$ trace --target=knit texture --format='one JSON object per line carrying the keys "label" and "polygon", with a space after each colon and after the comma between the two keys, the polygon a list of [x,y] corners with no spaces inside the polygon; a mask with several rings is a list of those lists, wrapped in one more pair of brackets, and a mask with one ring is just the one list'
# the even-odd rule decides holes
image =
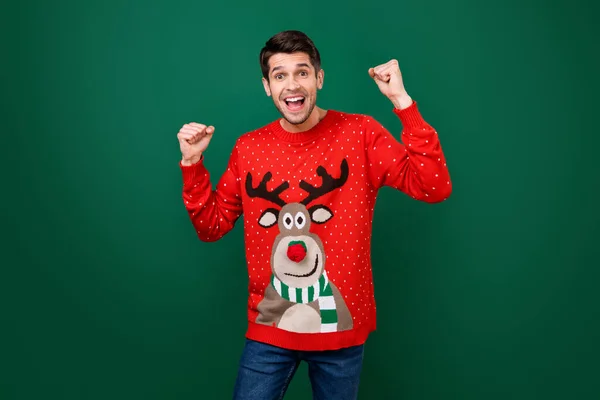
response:
{"label": "knit texture", "polygon": [[437,132],[420,114],[417,103],[403,110],[393,109],[403,127],[398,139],[371,116],[328,110],[324,118],[310,130],[299,133],[286,132],[278,120],[238,137],[226,167],[213,189],[210,175],[204,164],[204,155],[198,163],[190,166],[180,165],[183,179],[183,201],[199,239],[206,242],[217,241],[230,231],[243,212],[245,249],[249,280],[248,317],[247,338],[286,348],[301,350],[327,350],[362,344],[376,327],[376,308],[372,278],[371,251],[372,222],[377,193],[384,186],[391,187],[419,201],[433,203],[444,201],[451,193],[452,185]]}
{"label": "knit texture", "polygon": [[318,300],[320,316],[321,316],[321,332],[332,332],[337,330],[337,313],[333,293],[325,272],[323,272],[317,283],[307,287],[301,288],[291,287],[282,282],[273,274],[272,284],[277,294],[284,299],[294,303],[306,304]]}

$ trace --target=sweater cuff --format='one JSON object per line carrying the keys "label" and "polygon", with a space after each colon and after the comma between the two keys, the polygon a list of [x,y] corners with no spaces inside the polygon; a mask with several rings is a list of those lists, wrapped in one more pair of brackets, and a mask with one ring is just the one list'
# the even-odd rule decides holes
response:
{"label": "sweater cuff", "polygon": [[204,160],[204,155],[201,155],[200,160],[194,164],[185,167],[180,159],[179,164],[182,174],[183,182],[184,186],[187,186],[198,181],[199,180],[206,177],[208,172],[203,162]]}
{"label": "sweater cuff", "polygon": [[403,126],[406,128],[420,127],[426,124],[417,106],[417,102],[413,100],[413,103],[408,107],[402,110],[394,107],[393,111],[400,119]]}

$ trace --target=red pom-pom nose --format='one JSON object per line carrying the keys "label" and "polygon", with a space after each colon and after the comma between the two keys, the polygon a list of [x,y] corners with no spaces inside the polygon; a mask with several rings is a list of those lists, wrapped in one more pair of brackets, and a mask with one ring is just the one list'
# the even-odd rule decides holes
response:
{"label": "red pom-pom nose", "polygon": [[287,251],[287,255],[289,259],[295,262],[301,262],[305,258],[307,251],[306,244],[302,241],[293,241],[289,243]]}

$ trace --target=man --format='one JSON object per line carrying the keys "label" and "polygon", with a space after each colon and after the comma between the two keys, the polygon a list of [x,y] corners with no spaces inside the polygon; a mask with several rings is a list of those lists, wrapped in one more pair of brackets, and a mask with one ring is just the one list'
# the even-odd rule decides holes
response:
{"label": "man", "polygon": [[264,89],[283,117],[239,137],[231,153],[227,167],[213,191],[209,173],[203,163],[204,153],[213,137],[216,128],[198,123],[184,124],[177,135],[182,153],[183,201],[200,240],[214,242],[230,231],[243,212],[247,264],[249,276],[248,327],[234,394],[235,399],[282,399],[300,361],[307,361],[314,399],[356,399],[365,341],[376,326],[375,304],[370,255],[371,226],[377,191],[384,186],[392,187],[420,201],[434,203],[444,201],[451,194],[451,182],[437,133],[422,117],[415,103],[405,90],[397,60],[367,69],[380,90],[390,101],[403,126],[400,142],[371,116],[323,109],[317,106],[317,91],[323,87],[324,75],[318,50],[306,35],[297,31],[284,31],[270,38],[260,53]]}

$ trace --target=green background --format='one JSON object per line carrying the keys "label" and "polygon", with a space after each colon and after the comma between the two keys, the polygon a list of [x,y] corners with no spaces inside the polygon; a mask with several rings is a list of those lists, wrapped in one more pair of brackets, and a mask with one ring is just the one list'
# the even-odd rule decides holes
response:
{"label": "green background", "polygon": [[[424,117],[438,130],[455,188],[449,201],[434,205],[419,203],[389,188],[381,190],[375,214],[373,252],[379,328],[367,344],[360,399],[596,399],[600,397],[599,213],[598,116],[598,7],[583,1],[490,1],[461,0],[455,1],[303,2],[103,1],[22,1],[3,5],[0,18],[2,39],[2,256],[0,302],[0,399],[223,399],[230,398],[246,325],[246,274],[241,220],[232,232],[216,244],[199,242],[182,204],[177,130],[191,120],[215,125],[217,131],[205,158],[215,184],[237,136],[280,117],[261,86],[258,53],[267,38],[283,29],[301,29],[314,39],[322,54],[326,83],[318,98],[322,107],[372,115],[398,136],[402,127],[366,71],[371,67],[397,57],[410,95],[419,102]],[[293,381],[286,399],[309,399],[310,385],[303,365]]]}

